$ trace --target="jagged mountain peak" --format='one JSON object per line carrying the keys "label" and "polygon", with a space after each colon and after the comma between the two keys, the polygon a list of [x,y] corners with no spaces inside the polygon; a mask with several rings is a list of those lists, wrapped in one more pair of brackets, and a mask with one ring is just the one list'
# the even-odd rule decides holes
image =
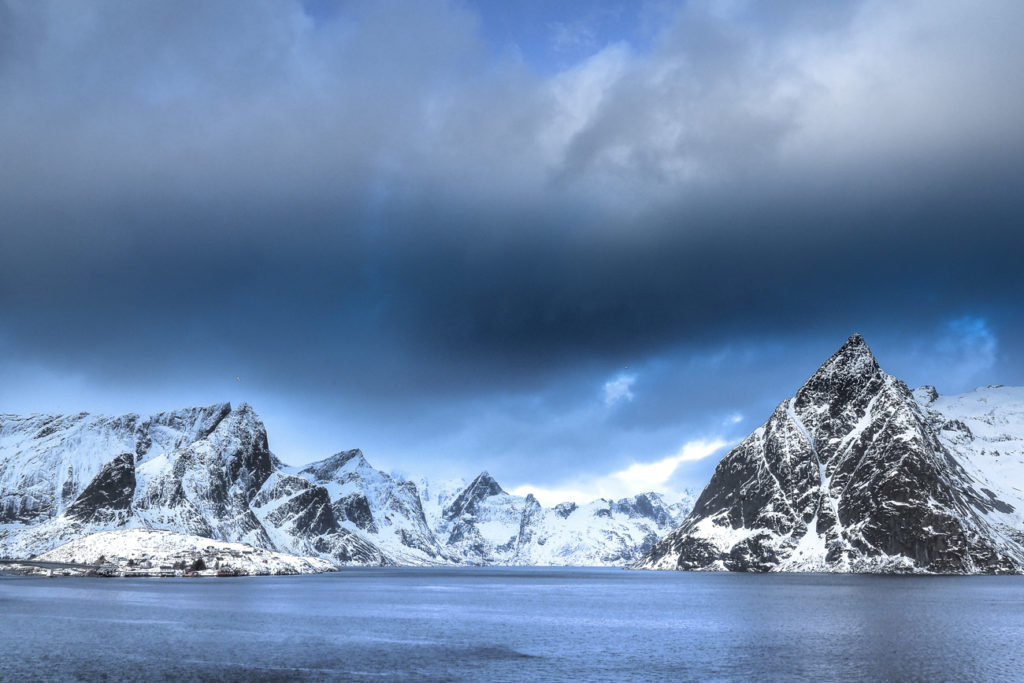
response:
{"label": "jagged mountain peak", "polygon": [[252,407],[246,403],[242,403],[237,407],[231,410],[223,418],[205,438],[218,440],[225,439],[238,440],[245,450],[253,448],[265,453],[265,458],[268,468],[271,463],[266,429],[261,419]]}
{"label": "jagged mountain peak", "polygon": [[838,377],[853,377],[870,378],[881,371],[878,363],[874,355],[864,339],[860,334],[855,333],[821,365],[808,381],[810,383],[819,380],[833,381]]}
{"label": "jagged mountain peak", "polygon": [[[506,492],[486,470],[470,481],[422,482],[422,498],[417,484],[373,468],[359,449],[344,451],[301,468],[287,466],[270,452],[265,426],[249,403],[187,407],[151,415],[95,416],[87,414],[56,416],[0,416],[0,527],[0,553],[24,555],[45,551],[65,541],[112,529],[125,533],[144,527],[316,556],[335,563],[406,564],[621,564],[635,559],[686,512],[673,507],[671,520],[640,509],[646,501],[658,510],[658,496],[645,493],[612,515],[612,500],[586,506],[586,514],[572,515],[576,503],[546,509],[532,494],[520,497]],[[598,506],[609,514],[590,515]]]}
{"label": "jagged mountain peak", "polygon": [[855,332],[850,335],[847,341],[844,345],[844,347],[862,347],[867,349],[867,345],[865,340],[860,333]]}
{"label": "jagged mountain peak", "polygon": [[230,403],[224,404],[228,407],[229,411],[237,414],[250,416],[257,416],[255,409],[247,402],[243,401],[232,409]]}
{"label": "jagged mountain peak", "polygon": [[232,416],[239,420],[248,421],[261,421],[254,408],[246,402],[242,402],[237,406],[233,408],[230,403],[222,405],[228,409],[225,418]]}
{"label": "jagged mountain peak", "polygon": [[195,406],[156,413],[149,418],[154,424],[167,424],[198,419],[222,418],[232,411],[232,407],[229,401],[202,406]]}
{"label": "jagged mountain peak", "polygon": [[[854,333],[828,360],[824,362],[796,393],[792,407],[799,409],[814,406],[832,411],[842,406],[864,406],[875,395],[886,388],[905,389],[902,384],[884,372],[862,336]],[[910,391],[900,391],[906,400],[910,398]]]}
{"label": "jagged mountain peak", "polygon": [[487,498],[498,495],[508,495],[487,471],[483,471],[467,486],[443,512],[443,518],[448,519],[453,519],[463,514],[473,514],[479,502]]}
{"label": "jagged mountain peak", "polygon": [[562,518],[566,518],[579,508],[578,504],[574,502],[564,502],[554,506],[555,513]]}

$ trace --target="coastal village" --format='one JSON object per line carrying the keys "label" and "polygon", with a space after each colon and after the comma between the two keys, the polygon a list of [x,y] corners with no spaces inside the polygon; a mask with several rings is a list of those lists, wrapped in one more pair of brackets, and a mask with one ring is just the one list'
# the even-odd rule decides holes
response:
{"label": "coastal village", "polygon": [[8,570],[26,574],[50,576],[154,577],[231,577],[308,574],[335,571],[335,566],[325,560],[276,552],[240,543],[224,542],[202,537],[155,529],[128,529],[97,533],[65,544],[53,550],[27,559],[15,558],[0,561]]}
{"label": "coastal village", "polygon": [[87,558],[73,558],[67,563],[40,563],[55,565],[65,564],[69,566],[36,566],[29,564],[12,564],[10,568],[23,574],[55,576],[144,577],[231,577],[285,575],[300,574],[297,570],[286,567],[272,567],[268,559],[255,557],[256,550],[222,550],[211,545],[201,550],[180,552],[171,557],[140,554],[108,557],[101,555],[91,561]]}

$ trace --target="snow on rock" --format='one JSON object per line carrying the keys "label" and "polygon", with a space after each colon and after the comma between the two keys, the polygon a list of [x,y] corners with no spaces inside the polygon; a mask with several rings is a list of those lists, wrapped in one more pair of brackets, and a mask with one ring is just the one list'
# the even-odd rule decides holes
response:
{"label": "snow on rock", "polygon": [[0,524],[18,522],[26,523],[58,517],[81,493],[112,457],[127,452],[144,461],[148,456],[173,450],[202,438],[211,432],[230,411],[228,403],[163,413],[144,418],[134,414],[116,417],[96,416],[86,413],[74,415],[0,415]]}
{"label": "snow on rock", "polygon": [[323,487],[317,486],[302,478],[275,471],[268,479],[252,503],[252,509],[271,539],[274,547],[293,553],[325,557],[341,565],[361,564],[386,565],[394,563],[378,547],[341,526],[335,516],[328,493]]}
{"label": "snow on rock", "polygon": [[318,557],[305,557],[268,550],[245,544],[225,542],[203,537],[163,530],[145,529],[128,529],[95,533],[70,542],[35,558],[39,561],[92,564],[109,564],[118,566],[122,571],[129,566],[139,570],[194,566],[196,560],[202,559],[208,573],[221,569],[230,569],[249,574],[296,574],[328,572],[335,569],[333,563]]}
{"label": "snow on rock", "polygon": [[325,460],[311,464],[297,471],[297,475],[324,489],[327,493],[336,518],[342,527],[379,548],[397,564],[451,564],[460,561],[444,552],[427,521],[417,487],[414,483],[397,479],[372,467],[359,449],[339,453]]}
{"label": "snow on rock", "polygon": [[422,478],[415,482],[420,493],[422,507],[429,526],[433,529],[437,529],[441,523],[444,510],[448,507],[455,498],[459,496],[470,482],[463,478],[455,478],[443,480],[434,480]]}
{"label": "snow on rock", "polygon": [[722,459],[684,524],[656,544],[635,566],[639,568],[763,571],[903,571],[942,573],[982,573],[1021,572],[1024,562],[1024,390],[990,387],[958,397],[943,397],[931,386],[912,391],[901,381],[883,372],[861,336],[855,334],[789,399],[781,403],[768,420]]}

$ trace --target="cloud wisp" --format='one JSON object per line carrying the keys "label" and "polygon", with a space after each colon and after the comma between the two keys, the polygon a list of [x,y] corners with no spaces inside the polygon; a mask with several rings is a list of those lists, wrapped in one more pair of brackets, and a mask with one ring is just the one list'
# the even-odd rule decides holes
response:
{"label": "cloud wisp", "polygon": [[603,388],[605,406],[611,406],[620,401],[632,401],[635,397],[632,387],[637,378],[635,374],[621,374],[613,379],[606,382]]}
{"label": "cloud wisp", "polygon": [[543,505],[551,506],[563,502],[585,503],[599,498],[618,499],[652,491],[664,493],[670,499],[682,492],[671,490],[669,485],[678,468],[684,463],[702,460],[720,452],[729,442],[719,438],[693,440],[687,443],[674,455],[652,462],[633,463],[627,468],[608,474],[578,478],[565,485],[551,487],[541,486],[521,485],[512,490],[514,494],[524,496],[531,492]]}

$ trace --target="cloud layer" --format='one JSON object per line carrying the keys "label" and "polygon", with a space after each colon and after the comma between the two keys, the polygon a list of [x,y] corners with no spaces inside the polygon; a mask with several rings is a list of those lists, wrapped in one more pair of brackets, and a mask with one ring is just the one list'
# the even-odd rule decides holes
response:
{"label": "cloud layer", "polygon": [[[623,19],[619,34],[601,2],[544,18],[546,47],[528,41],[526,19],[486,2],[62,2],[0,1],[0,197],[4,218],[0,279],[0,347],[5,375],[3,410],[133,407],[148,402],[220,400],[225,392],[266,403],[294,460],[321,456],[320,449],[370,444],[395,466],[490,461],[492,470],[523,481],[562,477],[596,459],[605,472],[656,460],[733,414],[758,415],[856,328],[891,350],[894,368],[917,379],[940,335],[962,334],[963,371],[948,374],[957,391],[997,371],[1012,382],[1023,364],[948,321],[983,319],[991,334],[1019,335],[1024,166],[1024,91],[1016,86],[1024,52],[1016,28],[1024,23],[1024,6],[1013,2],[782,2],[649,3]],[[32,389],[71,376],[65,394]],[[629,364],[636,380],[614,374]]]}

